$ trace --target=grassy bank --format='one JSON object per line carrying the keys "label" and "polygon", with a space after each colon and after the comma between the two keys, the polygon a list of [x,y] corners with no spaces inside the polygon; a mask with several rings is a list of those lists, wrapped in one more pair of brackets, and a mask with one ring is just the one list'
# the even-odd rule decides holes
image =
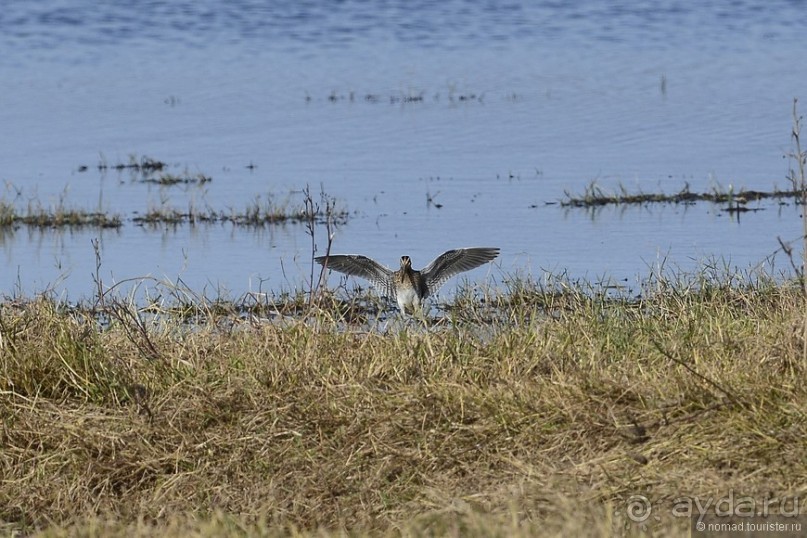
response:
{"label": "grassy bank", "polygon": [[[716,500],[730,495],[758,499],[807,497],[807,402],[803,331],[805,304],[798,285],[744,277],[695,275],[671,282],[654,278],[637,297],[609,297],[569,282],[543,286],[524,281],[487,296],[483,307],[462,294],[441,323],[393,326],[384,332],[339,321],[330,307],[312,311],[309,318],[268,322],[209,314],[204,325],[189,326],[166,317],[140,324],[123,302],[105,303],[112,323],[99,327],[97,313],[65,308],[45,298],[4,303],[0,312],[0,411],[4,423],[0,435],[0,532],[40,532],[46,536],[196,536],[363,533],[501,536],[639,534],[643,528],[686,536],[689,520],[680,516],[683,499]],[[638,520],[645,497],[653,512],[642,523],[630,520],[628,508]]]}

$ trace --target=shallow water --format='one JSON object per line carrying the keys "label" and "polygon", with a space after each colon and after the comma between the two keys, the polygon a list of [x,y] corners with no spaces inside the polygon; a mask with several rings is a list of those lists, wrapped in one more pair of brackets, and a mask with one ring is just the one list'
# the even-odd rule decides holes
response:
{"label": "shallow water", "polygon": [[[475,2],[294,3],[286,6],[210,1],[102,5],[86,1],[14,3],[0,14],[0,177],[5,183],[4,200],[22,208],[37,203],[120,213],[126,221],[120,230],[3,230],[0,237],[4,258],[0,293],[31,293],[50,287],[73,299],[92,294],[95,263],[92,240],[100,239],[103,280],[108,283],[148,275],[227,295],[298,288],[310,275],[310,240],[301,224],[250,229],[225,224],[147,228],[129,220],[153,207],[244,209],[258,197],[298,204],[305,184],[334,196],[352,215],[335,233],[334,252],[366,254],[392,266],[404,252],[420,267],[444,250],[458,246],[495,245],[503,249],[497,265],[468,273],[470,279],[544,270],[593,279],[633,279],[659,264],[690,270],[707,259],[742,268],[758,265],[788,270],[776,237],[795,241],[801,233],[798,206],[753,203],[764,210],[733,218],[712,204],[608,208],[595,212],[563,209],[555,202],[595,181],[609,189],[676,192],[688,183],[693,191],[787,188],[792,99],[805,89],[803,30],[807,16],[800,2],[620,3],[598,2],[506,4]],[[131,154],[169,162],[171,172],[209,175],[210,184],[164,188],[140,183],[129,172],[97,171],[98,163],[127,163]],[[325,232],[319,229],[317,245],[322,254]]]}

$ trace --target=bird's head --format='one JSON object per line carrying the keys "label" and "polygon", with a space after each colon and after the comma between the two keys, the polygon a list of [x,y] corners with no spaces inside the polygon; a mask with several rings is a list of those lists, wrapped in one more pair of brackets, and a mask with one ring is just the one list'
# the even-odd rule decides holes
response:
{"label": "bird's head", "polygon": [[401,269],[407,269],[411,268],[411,260],[409,256],[402,256],[401,259]]}

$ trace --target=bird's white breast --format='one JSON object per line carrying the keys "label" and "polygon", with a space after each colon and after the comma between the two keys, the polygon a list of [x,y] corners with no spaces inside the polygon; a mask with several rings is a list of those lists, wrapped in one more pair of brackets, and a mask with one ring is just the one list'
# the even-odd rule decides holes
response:
{"label": "bird's white breast", "polygon": [[420,300],[414,288],[409,288],[407,289],[397,291],[397,301],[400,309],[403,313],[409,308],[415,309],[416,308],[420,308]]}

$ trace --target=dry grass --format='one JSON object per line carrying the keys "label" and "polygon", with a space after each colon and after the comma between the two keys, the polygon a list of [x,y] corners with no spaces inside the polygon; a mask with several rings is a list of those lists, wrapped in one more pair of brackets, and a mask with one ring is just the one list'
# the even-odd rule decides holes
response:
{"label": "dry grass", "polygon": [[147,325],[154,351],[148,359],[123,317],[101,330],[93,317],[41,299],[4,303],[0,312],[0,414],[0,532],[40,533],[44,536],[393,535],[515,536],[640,534],[644,527],[626,518],[626,504],[633,495],[646,495],[654,509],[644,528],[675,535],[688,533],[689,520],[670,513],[681,497],[715,498],[731,494],[763,498],[807,495],[807,393],[801,335],[805,306],[797,284],[701,276],[676,282],[653,281],[639,299],[612,298],[569,284],[545,288],[526,281],[487,298],[485,310],[461,295],[450,314],[454,323],[396,325],[385,333],[333,319],[322,309],[305,319],[271,323],[211,316],[206,326],[191,326],[164,318]]}

